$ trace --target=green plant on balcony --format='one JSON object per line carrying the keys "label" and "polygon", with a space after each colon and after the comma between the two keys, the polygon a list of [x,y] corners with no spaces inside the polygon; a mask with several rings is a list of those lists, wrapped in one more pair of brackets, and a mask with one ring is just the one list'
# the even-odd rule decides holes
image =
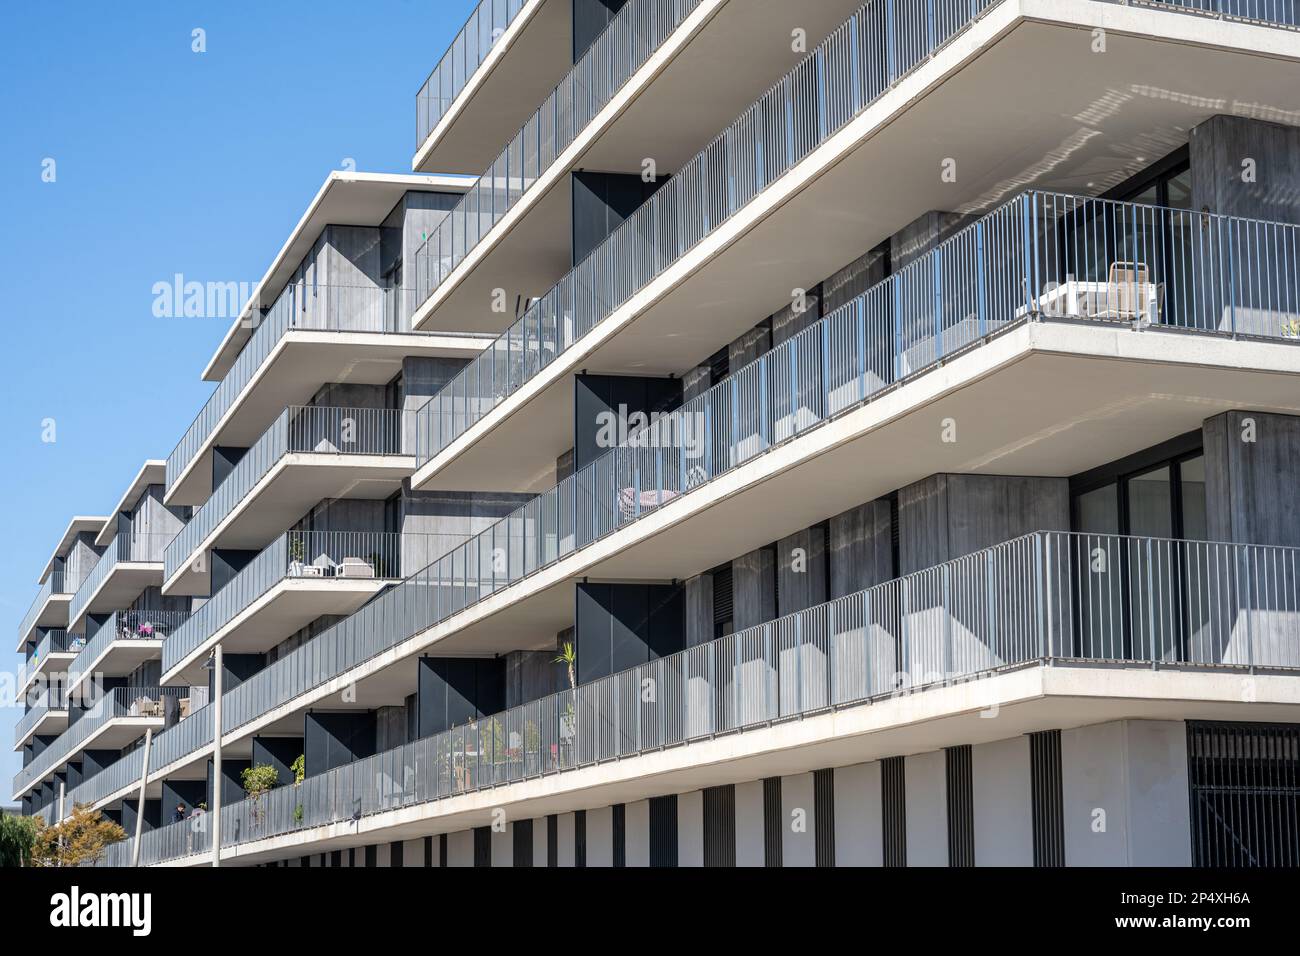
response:
{"label": "green plant on balcony", "polygon": [[[302,784],[305,778],[305,755],[301,754],[290,764],[290,769],[294,775],[294,781],[293,786],[296,788]],[[294,823],[301,824],[304,814],[304,809],[302,803],[300,802],[295,805],[293,813]]]}
{"label": "green plant on balcony", "polygon": [[1291,319],[1281,323],[1281,333],[1282,337],[1291,339],[1300,338],[1300,320],[1295,319]]}
{"label": "green plant on balcony", "polygon": [[260,823],[263,818],[262,798],[278,784],[279,773],[272,765],[264,764],[250,767],[243,770],[241,776],[244,790],[247,797],[252,803],[252,811],[254,822]]}
{"label": "green plant on balcony", "polygon": [[290,562],[303,562],[305,555],[305,545],[301,535],[291,534],[288,544],[288,554]]}

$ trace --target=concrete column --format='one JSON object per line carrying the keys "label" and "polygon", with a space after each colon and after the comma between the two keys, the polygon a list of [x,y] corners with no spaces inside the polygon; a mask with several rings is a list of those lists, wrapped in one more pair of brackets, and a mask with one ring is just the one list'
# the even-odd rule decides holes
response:
{"label": "concrete column", "polygon": [[782,777],[781,792],[783,843],[783,866],[788,867],[811,867],[816,865],[814,778],[812,772]]}
{"label": "concrete column", "polygon": [[649,867],[649,803],[646,799],[626,804],[625,818],[626,840],[625,861],[627,867]]}
{"label": "concrete column", "polygon": [[779,597],[777,611],[778,617],[824,603],[827,599],[827,534],[825,526],[820,525],[800,531],[777,541],[775,558]]}
{"label": "concrete column", "polygon": [[417,412],[427,401],[453,379],[469,361],[465,359],[408,357],[403,359],[402,370],[403,448],[408,454],[414,454],[419,442]]}
{"label": "concrete column", "polygon": [[425,865],[424,860],[425,850],[423,837],[403,841],[402,858],[402,868],[421,867]]}
{"label": "concrete column", "polygon": [[1070,866],[1191,866],[1191,850],[1188,771],[1185,724],[1181,721],[1128,720],[1064,730],[1062,734],[1062,772],[1064,803],[1065,862]]}
{"label": "concrete column", "polygon": [[976,866],[1033,866],[1033,840],[1029,737],[1021,736],[1006,740],[972,746],[972,759],[975,860]]}
{"label": "concrete column", "polygon": [[737,784],[735,793],[736,813],[736,863],[738,867],[763,867],[765,863],[765,835],[763,785],[760,780]]}
{"label": "concrete column", "polygon": [[500,831],[494,829],[491,833],[491,867],[514,867],[513,833],[514,823],[510,822]]}
{"label": "concrete column", "polygon": [[880,765],[877,761],[835,768],[834,775],[835,839],[835,860],[837,866],[883,866],[883,856]]}
{"label": "concrete column", "polygon": [[693,791],[688,793],[679,794],[677,799],[678,815],[678,867],[702,867],[704,863],[703,840],[703,791]]}
{"label": "concrete column", "polygon": [[611,806],[587,810],[586,816],[586,866],[593,868],[609,868],[613,866],[613,810]]}
{"label": "concrete column", "polygon": [[546,868],[548,864],[548,858],[547,817],[533,818],[533,830],[532,834],[533,850],[533,868]]}
{"label": "concrete column", "polygon": [[907,860],[908,866],[948,866],[947,829],[946,775],[945,755],[943,751],[935,751],[906,757],[904,761]]}
{"label": "concrete column", "polygon": [[571,868],[575,866],[576,860],[576,828],[575,815],[571,813],[558,814],[557,820],[558,866],[562,868]]}
{"label": "concrete column", "polygon": [[464,830],[447,834],[448,842],[448,867],[474,867],[474,839],[473,830]]}

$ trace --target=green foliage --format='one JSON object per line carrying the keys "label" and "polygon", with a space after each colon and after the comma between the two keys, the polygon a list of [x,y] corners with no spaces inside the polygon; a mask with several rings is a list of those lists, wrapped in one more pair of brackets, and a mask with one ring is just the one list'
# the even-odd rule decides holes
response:
{"label": "green foliage", "polygon": [[35,818],[5,814],[0,816],[0,867],[22,867],[31,865],[32,848],[36,840],[39,829],[39,821]]}
{"label": "green foliage", "polygon": [[297,786],[301,784],[305,778],[305,755],[301,754],[293,761],[290,768],[294,774],[294,785]]}
{"label": "green foliage", "polygon": [[247,768],[242,771],[242,781],[245,792],[249,798],[256,800],[275,787],[278,783],[278,772],[273,766],[264,764]]}
{"label": "green foliage", "polygon": [[577,655],[573,643],[566,641],[562,646],[560,654],[554,659],[554,663],[566,666],[567,675],[571,689],[576,689],[576,671]]}
{"label": "green foliage", "polygon": [[296,823],[302,823],[304,812],[302,804],[299,804],[294,807],[293,818]]}

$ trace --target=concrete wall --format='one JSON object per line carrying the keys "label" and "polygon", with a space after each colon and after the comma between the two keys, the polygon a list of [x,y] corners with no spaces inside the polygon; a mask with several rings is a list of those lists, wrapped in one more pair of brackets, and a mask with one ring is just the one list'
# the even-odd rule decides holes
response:
{"label": "concrete wall", "polygon": [[559,649],[540,651],[512,651],[504,656],[505,707],[509,709],[559,692],[568,686],[567,674],[564,666],[555,662]]}
{"label": "concrete wall", "polygon": [[714,609],[713,576],[709,572],[687,579],[683,584],[684,616],[684,646],[688,648],[712,641],[714,637]]}
{"label": "concrete wall", "polygon": [[946,778],[945,754],[943,750],[906,756],[904,763],[907,860],[909,866],[948,866]]}
{"label": "concrete wall", "polygon": [[826,602],[828,590],[828,533],[825,525],[817,525],[781,539],[777,542],[775,555],[778,580],[777,616],[783,616]]}
{"label": "concrete wall", "polygon": [[1207,530],[1210,540],[1293,547],[1300,546],[1300,501],[1294,493],[1295,476],[1300,473],[1300,418],[1252,411],[1232,411],[1205,420],[1203,427],[1206,473]]}
{"label": "concrete wall", "polygon": [[404,576],[409,576],[511,513],[531,499],[532,495],[499,493],[446,491],[416,492],[405,490],[402,495],[398,530],[402,533],[402,559]]}
{"label": "concrete wall", "polygon": [[[1294,223],[1300,223],[1300,173],[1294,159],[1300,151],[1300,129],[1236,116],[1217,115],[1193,128],[1189,140],[1189,153],[1192,178],[1192,208],[1220,214]],[[1253,182],[1243,178],[1245,160],[1253,160]]]}
{"label": "concrete wall", "polygon": [[1033,821],[1029,737],[1021,736],[1001,741],[972,746],[972,784],[975,850],[976,866],[1033,866]]}
{"label": "concrete wall", "polygon": [[1069,479],[1057,478],[938,474],[907,486],[899,490],[899,574],[908,574],[1036,530],[1070,530]]}
{"label": "concrete wall", "polygon": [[1188,772],[1185,723],[1178,721],[1141,721],[1133,719],[1064,730],[1061,736],[1064,807],[1065,860],[1068,866],[1189,866],[1191,859]]}
{"label": "concrete wall", "polygon": [[837,866],[867,866],[880,867],[883,863],[883,854],[880,765],[878,761],[834,768],[835,844],[835,860]]}
{"label": "concrete wall", "polygon": [[762,548],[732,560],[734,610],[733,623],[736,631],[772,620],[776,615],[776,584],[774,551],[769,548]]}
{"label": "concrete wall", "polygon": [[896,272],[904,268],[913,261],[928,253],[937,245],[977,217],[944,211],[930,211],[921,216],[890,237],[890,258],[892,271]]}
{"label": "concrete wall", "polygon": [[812,772],[782,777],[781,781],[782,831],[782,859],[784,867],[811,867],[816,865],[816,849],[815,845],[816,821],[814,793],[814,777]]}
{"label": "concrete wall", "polygon": [[704,819],[702,791],[694,791],[687,793],[679,794],[677,799],[678,821],[677,826],[678,848],[678,867],[702,867],[704,863],[704,846],[703,835]]}
{"label": "concrete wall", "polygon": [[403,412],[403,450],[412,455],[419,446],[419,426],[417,412],[424,405],[456,376],[469,360],[457,358],[435,358],[407,357],[402,360],[402,393],[400,401]]}
{"label": "concrete wall", "polygon": [[893,559],[891,506],[888,499],[877,499],[829,519],[829,563],[828,599],[833,599],[868,588],[897,577]]}

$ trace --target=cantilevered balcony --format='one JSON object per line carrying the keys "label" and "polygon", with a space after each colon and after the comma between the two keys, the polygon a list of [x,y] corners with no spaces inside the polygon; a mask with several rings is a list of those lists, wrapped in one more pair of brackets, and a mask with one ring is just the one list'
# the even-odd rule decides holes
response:
{"label": "cantilevered balcony", "polygon": [[32,637],[36,627],[65,628],[68,622],[68,606],[73,596],[65,586],[65,576],[62,568],[55,568],[50,571],[41,585],[37,595],[20,623],[18,631],[18,651],[20,652]]}
{"label": "cantilevered balcony", "polygon": [[[155,734],[150,750],[149,785],[148,796],[155,796],[164,773],[169,779],[204,779],[209,746],[212,742],[212,725],[213,709],[210,704],[192,708],[192,698],[181,697],[180,718],[178,722]],[[66,794],[65,814],[78,804],[87,804],[97,809],[138,790],[143,770],[143,748],[136,747],[98,773],[85,779]]]}
{"label": "cantilevered balcony", "polygon": [[86,749],[122,749],[142,735],[148,729],[160,730],[164,724],[164,697],[180,697],[182,692],[174,688],[144,687],[119,687],[96,694],[87,709],[71,713],[67,729],[14,777],[14,797],[18,797]]}
{"label": "cantilevered balcony", "polygon": [[58,685],[44,688],[31,696],[28,708],[15,726],[14,749],[17,750],[23,747],[34,734],[47,735],[62,733],[68,725],[68,707],[65,693]]}
{"label": "cantilevered balcony", "polygon": [[448,549],[456,538],[443,543],[438,535],[358,531],[319,532],[291,531],[275,539],[177,628],[163,644],[162,667],[164,684],[196,684],[204,680],[203,664],[218,640],[229,653],[264,652],[321,616],[350,614],[376,594]]}
{"label": "cantilevered balcony", "polygon": [[[558,456],[571,447],[572,373],[582,369],[611,374],[677,375],[789,303],[792,289],[809,287],[933,208],[974,214],[1039,181],[1076,184],[1080,190],[1100,192],[1138,171],[1142,163],[1116,156],[1150,158],[1187,143],[1187,130],[1223,109],[1229,90],[1242,102],[1271,103],[1285,112],[1300,109],[1300,80],[1300,32],[1208,20],[1181,8],[1137,9],[1094,0],[1065,5],[1036,0],[998,0],[980,5],[974,20],[967,5],[943,4],[933,32],[915,29],[926,3],[907,4],[908,17],[883,17],[884,0],[873,0],[684,166],[596,250],[545,294],[425,411],[442,420],[422,429],[421,459],[448,451],[416,473],[417,488],[494,487],[500,490],[541,490]],[[1096,70],[1096,56],[1077,44],[1078,29],[1095,23],[1107,31],[1106,71]],[[952,183],[940,181],[945,158],[961,156],[961,171]],[[1105,107],[1117,86],[1140,91],[1113,108]],[[500,484],[505,475],[523,476],[517,487]],[[1021,78],[1028,73],[1041,79],[1026,90]],[[1026,129],[1024,115],[1046,118]],[[1022,158],[1008,168],[1007,150]]]}
{"label": "cantilevered balcony", "polygon": [[410,332],[406,319],[411,307],[406,289],[292,283],[286,286],[256,327],[222,380],[169,456],[166,464],[167,504],[201,505],[212,490],[211,450],[214,444],[247,447],[255,442],[287,406],[308,401],[324,383],[385,384],[397,375],[406,356],[471,357],[483,345],[477,337],[451,334],[426,335]]}
{"label": "cantilevered balcony", "polygon": [[532,106],[528,101],[528,92],[551,87],[568,66],[571,48],[571,3],[555,0],[480,0],[416,95],[416,152],[412,169],[471,170],[480,168],[522,123]]}
{"label": "cantilevered balcony", "polygon": [[131,610],[115,612],[96,628],[67,667],[67,684],[69,691],[74,692],[90,677],[117,677],[129,675],[144,662],[157,658],[164,639],[182,625],[189,617],[189,612],[172,610]]}
{"label": "cantilevered balcony", "polygon": [[[1070,475],[1199,427],[1205,418],[1236,407],[1300,412],[1300,356],[1293,344],[1300,313],[1300,288],[1292,265],[1300,254],[1300,227],[1033,192],[1013,200],[573,475],[233,690],[226,709],[227,730],[255,721],[386,651],[437,639],[446,653],[496,653],[569,625],[574,575],[647,580],[685,578],[925,476],[943,471]],[[936,442],[935,428],[947,415],[963,420],[961,443]],[[486,602],[480,627],[451,623],[462,611]],[[970,417],[971,407],[1015,409],[1015,414]],[[516,605],[504,592],[535,575]],[[326,672],[304,662],[329,660]]]}
{"label": "cantilevered balcony", "polygon": [[208,590],[208,563],[198,560],[209,548],[260,549],[293,524],[317,502],[331,498],[385,499],[400,489],[402,480],[413,472],[414,458],[403,453],[404,413],[399,409],[293,406],[284,410],[168,545],[164,557],[164,593],[205,594]]}
{"label": "cantilevered balcony", "polygon": [[[1294,718],[1300,665],[1300,549],[1078,533],[1036,532],[470,723],[222,808],[223,846],[252,845],[279,837],[329,839],[331,824],[361,825],[418,820],[409,810],[424,803],[426,816],[467,810],[452,799],[492,788],[494,806],[542,793],[502,787],[572,772],[574,789],[611,786],[645,771],[634,758],[655,756],[657,773],[692,774],[695,787],[770,776],[773,760],[789,761],[806,750],[807,770],[833,763],[825,748],[853,748],[858,760],[934,747],[932,737],[947,745],[1126,716],[1159,716],[1174,700],[1204,718]],[[211,844],[175,825],[142,847],[148,864],[210,851]],[[1244,701],[1239,681],[1250,675],[1254,694]],[[565,782],[550,780],[547,793],[565,791]],[[740,734],[722,749],[715,738]],[[534,815],[515,805],[512,818]],[[997,721],[980,719],[996,707]]]}
{"label": "cantilevered balcony", "polygon": [[39,675],[48,680],[52,675],[66,672],[77,655],[84,641],[78,636],[68,634],[64,629],[50,629],[41,640],[19,673],[16,688],[17,693],[21,696]]}
{"label": "cantilevered balcony", "polygon": [[804,54],[796,52],[795,31],[813,46],[851,14],[856,0],[820,0],[815,4],[792,5],[784,0],[627,0],[538,108],[493,144],[493,152],[467,169],[479,173],[479,180],[419,251],[418,299],[424,303],[413,318],[416,329],[459,328],[499,332],[504,324],[500,309],[493,306],[493,289],[502,288],[510,300],[549,288],[573,263],[572,169],[607,171],[642,177],[653,160],[655,180],[673,175],[716,131]]}
{"label": "cantilevered balcony", "polygon": [[73,596],[69,608],[69,630],[79,630],[85,615],[106,613],[126,607],[146,588],[162,584],[163,556],[166,546],[175,534],[171,532],[139,532],[126,528],[116,532],[114,538]]}

